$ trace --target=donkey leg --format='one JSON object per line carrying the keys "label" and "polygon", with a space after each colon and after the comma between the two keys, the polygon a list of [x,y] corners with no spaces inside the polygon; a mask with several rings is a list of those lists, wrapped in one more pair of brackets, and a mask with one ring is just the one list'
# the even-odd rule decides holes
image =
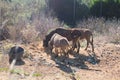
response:
{"label": "donkey leg", "polygon": [[87,50],[89,43],[87,40],[87,45],[85,49],[86,50]]}
{"label": "donkey leg", "polygon": [[78,40],[77,45],[77,53],[79,53],[80,47],[80,42]]}
{"label": "donkey leg", "polygon": [[93,42],[90,42],[90,43],[92,47],[92,52],[94,52],[94,47]]}

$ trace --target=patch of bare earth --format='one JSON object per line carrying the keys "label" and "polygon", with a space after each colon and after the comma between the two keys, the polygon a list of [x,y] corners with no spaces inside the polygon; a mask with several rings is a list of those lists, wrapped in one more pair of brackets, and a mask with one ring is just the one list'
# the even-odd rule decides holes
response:
{"label": "patch of bare earth", "polygon": [[[119,80],[120,78],[120,45],[116,45],[111,43],[104,43],[97,41],[99,42],[94,42],[95,44],[95,53],[97,57],[96,62],[98,63],[96,64],[89,61],[89,57],[88,53],[92,54],[93,53],[89,50],[92,48],[89,48],[86,52],[82,47],[79,53],[76,53],[70,54],[69,58],[65,58],[65,60],[63,60],[63,57],[53,58],[52,59],[50,54],[49,56],[49,51],[47,51],[45,52],[43,47],[42,46],[42,42],[30,43],[32,44],[26,45],[19,45],[22,46],[25,50],[25,55],[23,59],[25,63],[24,65],[16,66],[13,68],[19,71],[17,72],[15,72],[9,75],[8,73],[10,72],[6,71],[1,71],[0,74],[0,80]],[[6,67],[8,67],[9,63],[8,65],[7,57],[6,59]]]}

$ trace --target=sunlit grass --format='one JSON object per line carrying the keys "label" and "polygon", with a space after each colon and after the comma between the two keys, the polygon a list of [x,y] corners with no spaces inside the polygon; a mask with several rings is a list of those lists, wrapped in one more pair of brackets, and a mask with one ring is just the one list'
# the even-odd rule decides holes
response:
{"label": "sunlit grass", "polygon": [[22,70],[18,69],[14,69],[10,71],[12,74],[24,74],[25,76],[29,76],[29,73],[26,72]]}
{"label": "sunlit grass", "polygon": [[35,73],[34,72],[33,77],[39,77],[43,75],[39,73]]}
{"label": "sunlit grass", "polygon": [[2,56],[2,53],[0,53],[0,60]]}
{"label": "sunlit grass", "polygon": [[76,78],[76,80],[82,80],[79,78],[81,77],[77,75]]}
{"label": "sunlit grass", "polygon": [[80,41],[80,46],[81,48],[85,48],[87,46],[87,42],[84,40],[85,41]]}
{"label": "sunlit grass", "polygon": [[[24,71],[19,69],[14,69],[10,71],[10,73],[15,74],[22,74],[26,76],[30,76],[30,73]],[[35,77],[39,77],[43,75],[39,73],[35,73],[31,76]],[[3,68],[3,70],[4,70],[4,69]]]}
{"label": "sunlit grass", "polygon": [[7,72],[8,70],[8,68],[0,68],[0,72]]}

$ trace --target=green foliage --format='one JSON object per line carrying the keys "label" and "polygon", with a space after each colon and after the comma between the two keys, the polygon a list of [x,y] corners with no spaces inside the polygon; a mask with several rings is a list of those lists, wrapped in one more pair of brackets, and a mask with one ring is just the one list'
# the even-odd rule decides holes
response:
{"label": "green foliage", "polygon": [[80,3],[86,4],[89,8],[93,6],[93,4],[94,6],[96,2],[101,2],[99,1],[104,2],[111,2],[109,1],[120,3],[120,0],[78,0],[79,4]]}
{"label": "green foliage", "polygon": [[100,1],[95,2],[93,6],[92,6],[90,10],[92,15],[94,16],[101,17],[101,16],[107,18],[114,18],[112,17],[120,18],[120,8],[119,10],[120,6],[119,0],[102,0],[104,1],[100,0],[102,1],[98,0]]}
{"label": "green foliage", "polygon": [[79,0],[77,1],[81,1],[81,3],[86,5],[90,8],[93,4],[94,5],[95,2],[99,0]]}
{"label": "green foliage", "polygon": [[49,2],[49,8],[53,10],[58,18],[60,19],[58,20],[64,21],[66,24],[75,25],[76,21],[84,18],[88,16],[89,12],[89,9],[86,5],[78,3],[78,1],[76,0],[49,0],[48,4]]}

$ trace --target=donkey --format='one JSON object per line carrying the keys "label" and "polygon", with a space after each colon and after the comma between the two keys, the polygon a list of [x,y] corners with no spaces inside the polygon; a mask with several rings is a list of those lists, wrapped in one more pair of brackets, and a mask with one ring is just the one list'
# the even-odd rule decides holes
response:
{"label": "donkey", "polygon": [[68,49],[70,45],[70,44],[66,37],[64,37],[56,33],[51,37],[51,38],[48,45],[49,45],[49,47],[51,50],[51,52],[54,47],[55,49],[55,54],[56,52],[58,56],[58,50],[56,49],[60,48],[65,56],[68,56]]}
{"label": "donkey", "polygon": [[92,31],[88,30],[90,29],[85,29],[75,28],[75,30],[79,31],[81,35],[78,40],[77,40],[75,45],[74,48],[75,50],[76,47],[80,48],[80,44],[79,40],[86,39],[87,43],[87,45],[85,49],[86,51],[90,42],[91,46],[92,46],[92,52],[94,52],[94,47],[93,40],[93,36]]}

